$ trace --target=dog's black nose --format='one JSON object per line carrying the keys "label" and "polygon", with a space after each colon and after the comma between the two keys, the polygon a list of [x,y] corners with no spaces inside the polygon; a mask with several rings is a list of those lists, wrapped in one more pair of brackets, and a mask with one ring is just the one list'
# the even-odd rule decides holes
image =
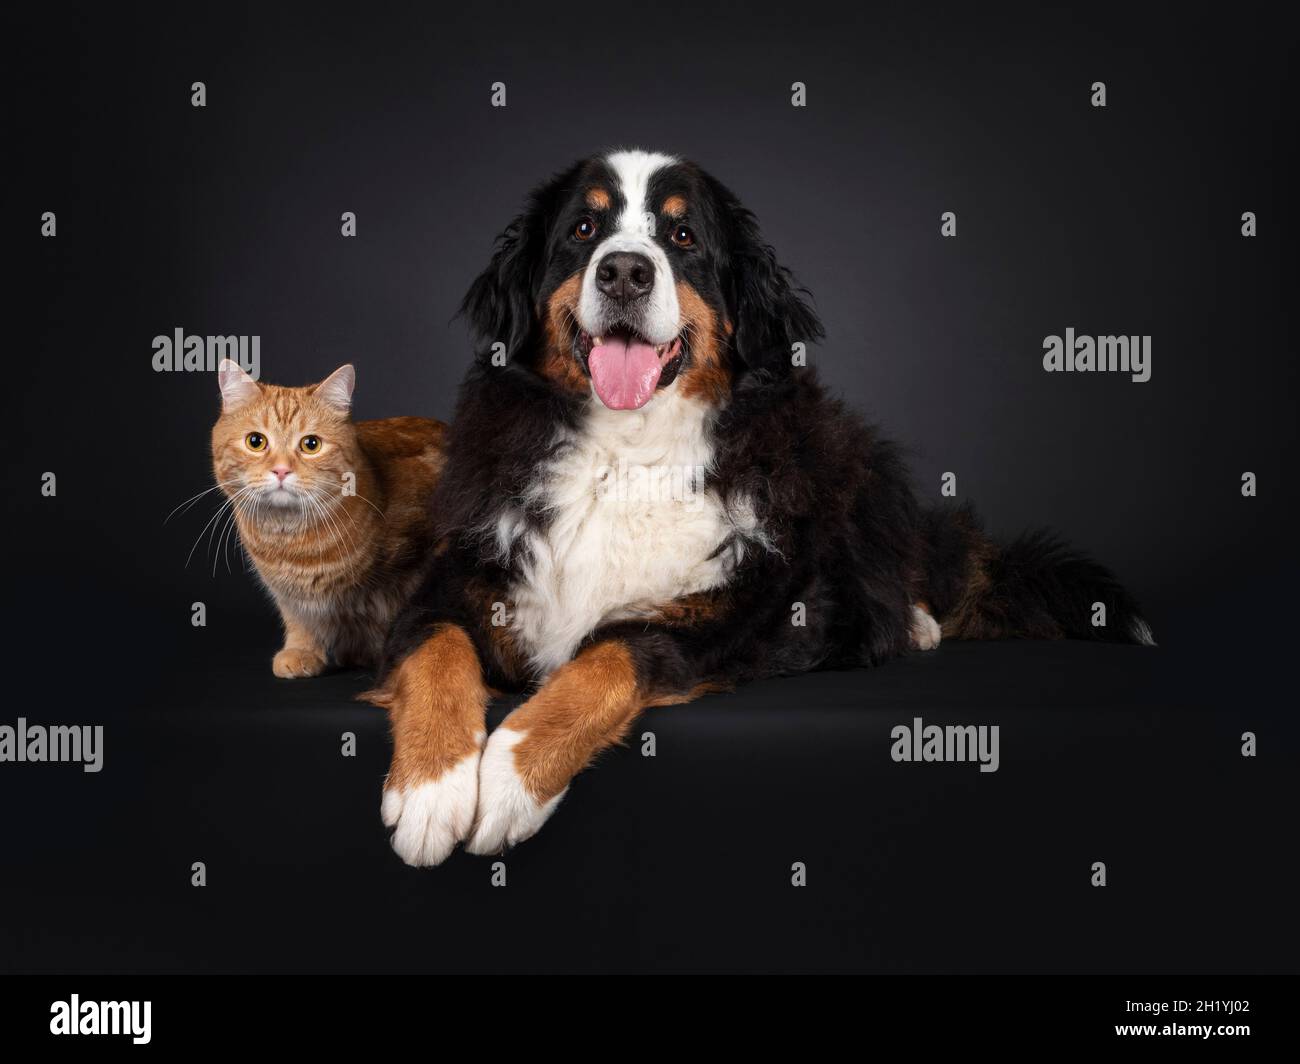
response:
{"label": "dog's black nose", "polygon": [[596,277],[597,286],[603,294],[621,304],[629,303],[645,296],[650,292],[654,281],[654,265],[645,255],[631,252],[611,252],[603,257],[597,268]]}

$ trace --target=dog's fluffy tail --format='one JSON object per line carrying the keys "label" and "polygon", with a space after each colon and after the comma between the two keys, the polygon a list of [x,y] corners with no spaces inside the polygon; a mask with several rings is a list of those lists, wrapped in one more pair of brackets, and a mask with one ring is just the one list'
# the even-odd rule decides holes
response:
{"label": "dog's fluffy tail", "polygon": [[928,550],[926,603],[948,639],[1054,639],[1071,638],[1154,645],[1152,633],[1133,598],[1109,570],[1048,532],[1036,531],[1024,534],[1006,546],[997,544],[986,535],[970,506],[934,509],[925,515],[925,533]]}

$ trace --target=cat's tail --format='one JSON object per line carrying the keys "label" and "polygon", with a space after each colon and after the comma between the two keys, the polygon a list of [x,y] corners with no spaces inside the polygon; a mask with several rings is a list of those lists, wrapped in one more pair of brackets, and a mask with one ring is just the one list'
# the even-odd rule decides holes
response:
{"label": "cat's tail", "polygon": [[1141,615],[1137,603],[1109,570],[1045,530],[1025,533],[1006,546],[989,539],[969,504],[955,508],[938,508],[924,515],[924,533],[928,550],[926,604],[946,638],[963,639],[1083,639],[1154,645],[1152,631]]}

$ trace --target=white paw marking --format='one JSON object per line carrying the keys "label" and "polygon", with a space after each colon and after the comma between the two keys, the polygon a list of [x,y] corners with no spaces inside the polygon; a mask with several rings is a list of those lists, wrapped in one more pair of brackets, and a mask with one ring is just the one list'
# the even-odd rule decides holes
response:
{"label": "white paw marking", "polygon": [[486,746],[479,769],[479,790],[477,819],[472,836],[465,847],[469,852],[482,855],[499,853],[536,833],[558,805],[567,789],[544,803],[539,803],[528,793],[515,767],[514,748],[527,734],[502,726],[493,733]]}
{"label": "white paw marking", "polygon": [[479,755],[477,751],[466,757],[437,779],[406,788],[386,788],[381,802],[381,815],[386,826],[394,828],[391,846],[406,864],[418,867],[437,865],[447,858],[457,843],[465,839],[472,827],[477,798]]}
{"label": "white paw marking", "polygon": [[403,806],[403,791],[399,788],[390,788],[384,790],[381,803],[381,817],[385,826],[391,828],[396,826],[400,818]]}
{"label": "white paw marking", "polygon": [[910,630],[910,637],[913,648],[921,650],[931,650],[939,646],[941,639],[941,627],[928,612],[916,606],[912,606],[912,622]]}

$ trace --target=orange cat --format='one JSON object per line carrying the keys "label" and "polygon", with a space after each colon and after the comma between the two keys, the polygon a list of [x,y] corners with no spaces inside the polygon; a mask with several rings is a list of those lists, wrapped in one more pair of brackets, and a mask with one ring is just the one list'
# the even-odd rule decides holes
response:
{"label": "orange cat", "polygon": [[356,373],[346,364],[317,385],[293,388],[258,383],[230,359],[217,369],[223,407],[211,437],[216,480],[231,502],[243,545],[279,609],[285,629],[284,645],[271,662],[276,677],[318,676],[330,661],[340,665],[376,666],[392,616],[410,594],[431,551],[429,500],[444,463],[444,424],[413,416],[354,422],[349,415]]}

